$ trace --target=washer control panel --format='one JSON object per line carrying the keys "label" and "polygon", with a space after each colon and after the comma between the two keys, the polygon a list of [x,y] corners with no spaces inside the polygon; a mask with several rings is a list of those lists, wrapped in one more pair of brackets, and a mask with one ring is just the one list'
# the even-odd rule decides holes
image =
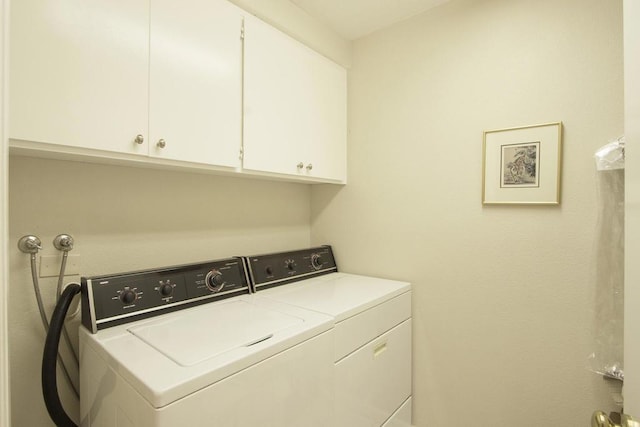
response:
{"label": "washer control panel", "polygon": [[82,318],[84,326],[95,333],[100,329],[148,317],[250,292],[247,275],[241,258],[226,259],[172,267],[109,275],[82,278]]}
{"label": "washer control panel", "polygon": [[246,257],[247,268],[254,291],[264,288],[271,287],[337,271],[336,263],[330,246],[322,246],[308,249]]}

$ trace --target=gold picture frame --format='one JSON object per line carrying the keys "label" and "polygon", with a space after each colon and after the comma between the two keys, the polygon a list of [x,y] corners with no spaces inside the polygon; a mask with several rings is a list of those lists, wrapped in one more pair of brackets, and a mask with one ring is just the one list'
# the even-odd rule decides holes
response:
{"label": "gold picture frame", "polygon": [[483,164],[482,201],[483,205],[496,204],[519,204],[558,205],[560,201],[562,139],[562,122],[542,124],[486,131],[483,134]]}

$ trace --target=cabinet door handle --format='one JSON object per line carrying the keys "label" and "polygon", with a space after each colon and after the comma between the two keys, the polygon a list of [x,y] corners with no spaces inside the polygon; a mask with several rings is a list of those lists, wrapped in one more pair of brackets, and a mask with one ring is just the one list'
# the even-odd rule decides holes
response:
{"label": "cabinet door handle", "polygon": [[304,166],[305,165],[301,162],[297,164],[297,168],[300,169],[302,169]]}
{"label": "cabinet door handle", "polygon": [[387,343],[386,341],[379,344],[374,347],[373,352],[374,358],[376,358],[386,351],[387,349]]}
{"label": "cabinet door handle", "polygon": [[166,141],[164,139],[160,139],[157,143],[157,147],[162,149],[166,147]]}
{"label": "cabinet door handle", "polygon": [[307,170],[310,171],[313,169],[313,166],[310,162],[306,167]]}
{"label": "cabinet door handle", "polygon": [[143,135],[139,134],[135,137],[134,142],[137,144],[143,144],[144,140],[144,139]]}

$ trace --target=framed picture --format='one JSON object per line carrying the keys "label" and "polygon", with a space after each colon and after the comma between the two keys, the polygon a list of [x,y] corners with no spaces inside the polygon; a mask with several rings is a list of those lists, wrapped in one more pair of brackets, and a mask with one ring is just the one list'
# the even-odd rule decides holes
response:
{"label": "framed picture", "polygon": [[561,157],[562,141],[562,122],[530,126],[485,131],[483,137],[483,181],[482,200],[483,204],[560,204]]}

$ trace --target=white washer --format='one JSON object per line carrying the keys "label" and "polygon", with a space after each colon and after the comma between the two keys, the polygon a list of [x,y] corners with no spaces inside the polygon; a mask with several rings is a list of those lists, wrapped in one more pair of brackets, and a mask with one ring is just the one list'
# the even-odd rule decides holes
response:
{"label": "white washer", "polygon": [[81,424],[90,427],[108,426],[165,427],[182,425],[197,426],[332,426],[333,386],[333,321],[330,316],[248,294],[249,288],[241,258],[223,260],[158,270],[83,279],[83,312],[87,312],[80,335],[81,363]]}
{"label": "white washer", "polygon": [[332,426],[411,426],[411,287],[409,283],[338,272],[331,248],[326,246],[307,250],[247,257],[247,264],[257,296],[330,315],[334,319],[335,407],[335,419]]}

